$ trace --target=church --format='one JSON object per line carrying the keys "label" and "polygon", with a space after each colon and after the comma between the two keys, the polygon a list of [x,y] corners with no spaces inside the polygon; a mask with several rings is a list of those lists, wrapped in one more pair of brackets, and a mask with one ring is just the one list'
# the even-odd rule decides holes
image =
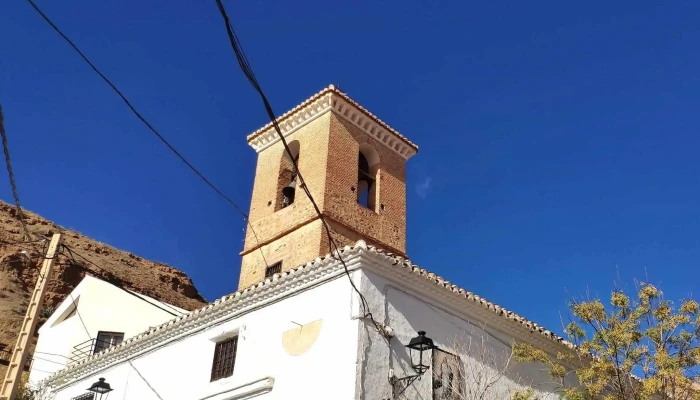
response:
{"label": "church", "polygon": [[[411,262],[406,253],[406,162],[418,152],[418,146],[331,84],[276,120],[288,145],[288,150],[271,123],[248,135],[247,142],[258,154],[238,290],[200,309],[169,320],[70,364],[41,380],[39,398],[58,400],[113,400],[356,399],[375,400],[398,399],[470,399],[469,392],[490,391],[482,399],[510,399],[514,393],[529,390],[536,399],[558,399],[548,373],[541,365],[515,363],[510,350],[514,342],[527,342],[552,355],[570,350],[570,344],[537,324],[456,285]],[[303,177],[303,183],[295,172],[295,162]]]}

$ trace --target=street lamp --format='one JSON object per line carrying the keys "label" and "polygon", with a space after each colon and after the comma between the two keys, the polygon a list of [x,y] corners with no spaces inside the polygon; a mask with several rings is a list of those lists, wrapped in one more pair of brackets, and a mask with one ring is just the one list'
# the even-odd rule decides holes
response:
{"label": "street lamp", "polygon": [[106,400],[109,392],[113,390],[109,384],[105,382],[105,378],[99,378],[98,382],[93,383],[92,386],[87,391],[95,393],[95,400]]}
{"label": "street lamp", "polygon": [[[413,370],[419,375],[423,375],[429,368],[429,366],[424,364],[424,359],[423,355],[424,351],[430,351],[437,348],[434,344],[432,339],[428,338],[425,331],[419,331],[418,336],[411,339],[408,345],[404,346],[409,349],[411,360]],[[418,351],[418,363],[414,363],[415,356],[413,354]]]}
{"label": "street lamp", "polygon": [[[398,397],[400,395],[417,379],[421,378],[427,371],[430,367],[423,362],[425,362],[423,354],[426,351],[431,351],[438,348],[434,344],[433,340],[426,336],[426,331],[418,331],[418,336],[411,339],[405,347],[409,349],[409,355],[411,359],[411,366],[415,373],[416,374],[400,378],[393,376],[393,370],[391,373],[390,381],[393,387],[394,397]],[[398,391],[398,384],[402,382],[403,387]],[[416,362],[416,358],[419,360]]]}

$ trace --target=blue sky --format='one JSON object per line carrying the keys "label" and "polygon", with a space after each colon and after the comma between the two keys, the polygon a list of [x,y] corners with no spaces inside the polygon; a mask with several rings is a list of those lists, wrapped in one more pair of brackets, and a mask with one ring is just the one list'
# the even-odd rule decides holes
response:
{"label": "blue sky", "polygon": [[[421,150],[408,164],[408,254],[417,263],[466,288],[555,330],[571,296],[607,294],[616,282],[629,289],[635,277],[659,284],[671,299],[691,297],[700,279],[700,178],[699,155],[700,31],[698,2],[590,2],[582,6],[558,2],[520,3],[432,1],[370,2],[249,2],[226,0],[229,13],[256,74],[278,115],[332,82],[419,145]],[[0,19],[0,36],[4,38],[0,60],[0,92],[21,198],[27,208],[106,243],[173,265],[188,273],[208,300],[236,290],[244,225],[242,218],[173,156],[24,1],[4,3]],[[245,136],[267,122],[263,107],[236,65],[214,2],[126,0],[36,2],[123,91],[142,112],[173,144],[241,206],[248,208],[256,153],[246,145]],[[0,174],[0,198],[12,200],[5,174]]]}

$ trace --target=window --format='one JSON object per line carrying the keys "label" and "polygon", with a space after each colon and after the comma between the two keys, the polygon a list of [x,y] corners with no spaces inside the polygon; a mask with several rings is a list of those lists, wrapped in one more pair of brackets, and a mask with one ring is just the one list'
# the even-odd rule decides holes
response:
{"label": "window", "polygon": [[124,333],[109,332],[105,332],[99,331],[97,337],[95,340],[94,349],[94,354],[98,353],[108,348],[116,345],[122,342],[124,338]]}
{"label": "window", "polygon": [[379,163],[379,157],[375,149],[367,144],[361,144],[358,156],[358,173],[357,196],[357,200],[359,204],[371,210],[376,211],[377,197],[377,183],[376,181]]}
{"label": "window", "polygon": [[271,277],[275,274],[277,274],[281,272],[282,265],[282,261],[280,261],[266,268],[265,273],[265,278],[267,278]]}
{"label": "window", "polygon": [[94,400],[95,396],[95,393],[86,393],[84,394],[73,398],[70,400]]}
{"label": "window", "polygon": [[443,351],[439,349],[434,349],[432,354],[433,374],[433,400],[458,400],[463,399],[464,385],[464,368],[458,356]]}
{"label": "window", "polygon": [[275,211],[288,206],[294,203],[297,184],[297,179],[295,171],[294,164],[299,165],[300,145],[298,141],[294,140],[294,141],[289,142],[288,146],[292,157],[285,149],[283,152],[280,163],[280,167],[278,176],[277,195]]}
{"label": "window", "polygon": [[230,377],[233,373],[237,349],[238,336],[216,343],[213,361],[210,381],[215,381],[223,378]]}

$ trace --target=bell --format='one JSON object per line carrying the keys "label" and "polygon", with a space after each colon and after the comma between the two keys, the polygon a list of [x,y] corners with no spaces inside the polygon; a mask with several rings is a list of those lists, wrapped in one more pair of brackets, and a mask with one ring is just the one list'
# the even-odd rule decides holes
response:
{"label": "bell", "polygon": [[296,181],[292,181],[286,186],[282,189],[282,193],[284,197],[288,200],[287,204],[291,204],[294,200],[296,188]]}

